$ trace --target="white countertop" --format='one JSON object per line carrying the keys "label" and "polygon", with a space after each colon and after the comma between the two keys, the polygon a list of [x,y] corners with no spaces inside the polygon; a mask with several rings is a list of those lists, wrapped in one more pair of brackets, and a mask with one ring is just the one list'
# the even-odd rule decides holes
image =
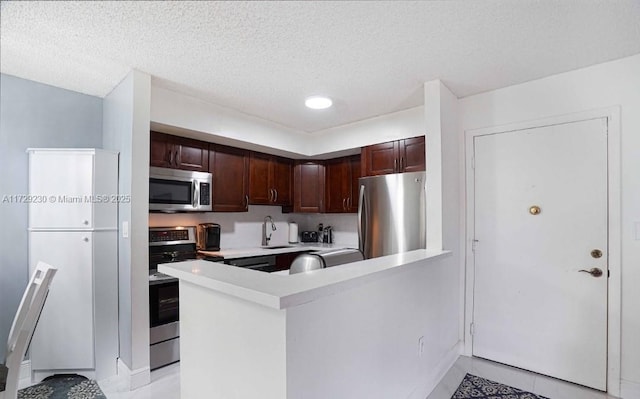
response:
{"label": "white countertop", "polygon": [[[197,260],[160,264],[157,269],[163,273],[178,278],[183,282],[187,282],[276,309],[292,307],[381,278],[387,277],[402,270],[407,267],[428,266],[424,261],[431,261],[450,255],[450,251],[421,249],[403,253],[365,260],[304,273],[289,275],[262,272],[205,260]],[[263,255],[263,253],[249,252],[241,252],[243,257]],[[277,250],[262,250],[272,254]],[[344,248],[343,245],[329,248]],[[225,251],[211,253],[219,255]]]}
{"label": "white countertop", "polygon": [[[217,256],[222,257],[225,259],[234,259],[248,257],[271,255],[307,251],[318,251],[334,249],[352,248],[352,246],[337,244],[311,243],[296,243],[294,244],[286,244],[284,245],[274,244],[267,247],[256,247],[240,248],[226,249],[218,251],[198,251],[199,254],[210,256]],[[283,248],[278,248],[282,246],[287,246]]]}

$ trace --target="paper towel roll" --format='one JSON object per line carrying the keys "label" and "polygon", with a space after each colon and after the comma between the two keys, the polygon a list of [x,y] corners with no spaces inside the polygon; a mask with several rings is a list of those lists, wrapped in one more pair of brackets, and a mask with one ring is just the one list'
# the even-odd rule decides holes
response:
{"label": "paper towel roll", "polygon": [[298,227],[297,223],[293,222],[292,222],[290,223],[289,224],[289,235],[288,242],[291,243],[298,243],[299,239],[298,238]]}

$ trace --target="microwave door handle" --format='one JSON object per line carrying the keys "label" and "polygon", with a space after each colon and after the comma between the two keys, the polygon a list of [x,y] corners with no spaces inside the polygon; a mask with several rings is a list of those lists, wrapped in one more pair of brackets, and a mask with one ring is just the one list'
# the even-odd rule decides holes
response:
{"label": "microwave door handle", "polygon": [[193,193],[192,200],[192,204],[194,209],[197,209],[199,201],[199,183],[196,181],[194,181],[192,185],[192,195]]}

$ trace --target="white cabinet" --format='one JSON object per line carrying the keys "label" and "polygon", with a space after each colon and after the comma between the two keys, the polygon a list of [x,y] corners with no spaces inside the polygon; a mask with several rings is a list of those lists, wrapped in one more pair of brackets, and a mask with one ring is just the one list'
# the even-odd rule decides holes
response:
{"label": "white cabinet", "polygon": [[117,153],[93,149],[29,149],[29,228],[34,229],[112,229],[117,228],[117,218],[111,216],[117,214],[118,201],[123,199],[117,197],[117,184],[118,162]]}
{"label": "white cabinet", "polygon": [[[48,202],[37,201],[30,204],[29,249],[30,273],[40,259],[58,268],[30,346],[31,367],[34,381],[55,373],[78,373],[91,378],[102,379],[116,374],[118,351],[118,265],[117,200],[112,204],[93,200],[91,195],[117,196],[117,153],[99,150],[66,150],[37,149],[29,151],[30,159],[29,184],[31,200],[42,196],[64,196]],[[69,198],[79,198],[76,203]]]}

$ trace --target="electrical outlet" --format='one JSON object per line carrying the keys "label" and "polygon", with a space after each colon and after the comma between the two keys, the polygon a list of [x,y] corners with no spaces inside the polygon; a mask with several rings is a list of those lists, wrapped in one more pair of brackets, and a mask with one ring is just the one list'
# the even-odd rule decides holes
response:
{"label": "electrical outlet", "polygon": [[418,340],[418,355],[421,357],[423,355],[424,351],[424,336],[421,336]]}

